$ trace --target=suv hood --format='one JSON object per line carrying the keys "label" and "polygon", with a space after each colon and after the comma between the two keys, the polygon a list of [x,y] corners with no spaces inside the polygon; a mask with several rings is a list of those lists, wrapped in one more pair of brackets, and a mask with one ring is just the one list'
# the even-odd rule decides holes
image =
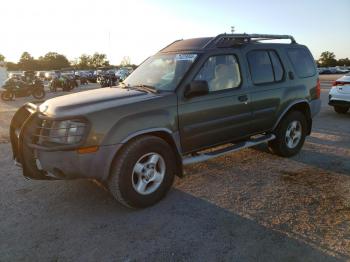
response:
{"label": "suv hood", "polygon": [[157,97],[157,94],[146,93],[146,92],[135,90],[131,90],[119,88],[101,88],[62,96],[47,100],[38,108],[40,112],[48,116],[57,117],[76,116],[105,109],[141,101]]}

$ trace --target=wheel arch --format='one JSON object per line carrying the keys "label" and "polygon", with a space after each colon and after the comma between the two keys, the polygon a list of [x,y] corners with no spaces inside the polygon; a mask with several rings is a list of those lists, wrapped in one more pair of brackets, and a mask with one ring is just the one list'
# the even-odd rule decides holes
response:
{"label": "wheel arch", "polygon": [[309,102],[306,100],[298,100],[288,106],[279,117],[273,128],[274,131],[278,126],[282,119],[289,113],[293,111],[298,111],[304,114],[307,121],[307,135],[310,135],[312,128],[312,123],[311,110]]}
{"label": "wheel arch", "polygon": [[176,169],[177,167],[176,174],[177,176],[182,177],[183,175],[183,169],[181,153],[181,147],[178,132],[173,133],[170,129],[163,128],[155,129],[149,129],[136,132],[123,139],[121,143],[121,147],[115,152],[112,162],[110,163],[108,175],[107,179],[109,178],[112,166],[117,159],[118,159],[118,155],[122,152],[126,145],[132,141],[144,136],[154,136],[160,138],[170,145],[171,148],[173,148],[176,160]]}

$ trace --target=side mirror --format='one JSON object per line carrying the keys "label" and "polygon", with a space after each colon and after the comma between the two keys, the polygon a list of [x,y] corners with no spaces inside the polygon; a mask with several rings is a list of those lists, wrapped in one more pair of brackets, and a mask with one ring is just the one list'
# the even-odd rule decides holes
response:
{"label": "side mirror", "polygon": [[192,97],[205,95],[209,93],[209,88],[208,83],[207,81],[199,80],[195,80],[190,83],[185,92],[185,97],[188,98],[192,98]]}

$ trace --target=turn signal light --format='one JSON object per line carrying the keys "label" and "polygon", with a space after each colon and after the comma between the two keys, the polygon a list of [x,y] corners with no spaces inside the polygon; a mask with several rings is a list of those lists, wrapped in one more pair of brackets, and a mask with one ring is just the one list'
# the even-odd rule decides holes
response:
{"label": "turn signal light", "polygon": [[84,154],[97,152],[99,148],[98,146],[92,146],[90,147],[86,147],[80,148],[76,151],[80,154]]}
{"label": "turn signal light", "polygon": [[342,86],[346,83],[342,82],[334,81],[332,85],[335,86]]}

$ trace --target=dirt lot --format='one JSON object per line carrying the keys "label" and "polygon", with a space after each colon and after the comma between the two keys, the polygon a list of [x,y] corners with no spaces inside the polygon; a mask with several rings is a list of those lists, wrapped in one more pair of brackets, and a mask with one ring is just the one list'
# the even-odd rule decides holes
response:
{"label": "dirt lot", "polygon": [[165,200],[153,207],[143,210],[131,211],[122,207],[102,188],[93,182],[84,180],[47,182],[26,180],[17,167],[13,166],[7,132],[11,116],[24,99],[9,103],[0,102],[0,185],[0,261],[132,261],[136,260],[157,261],[233,261],[341,261],[350,260],[350,114],[338,115],[326,103],[332,77],[322,77],[322,111],[315,121],[312,135],[308,138],[301,153],[290,159],[285,159],[269,154],[265,145],[245,150],[186,168],[187,177],[176,180],[174,187]]}

